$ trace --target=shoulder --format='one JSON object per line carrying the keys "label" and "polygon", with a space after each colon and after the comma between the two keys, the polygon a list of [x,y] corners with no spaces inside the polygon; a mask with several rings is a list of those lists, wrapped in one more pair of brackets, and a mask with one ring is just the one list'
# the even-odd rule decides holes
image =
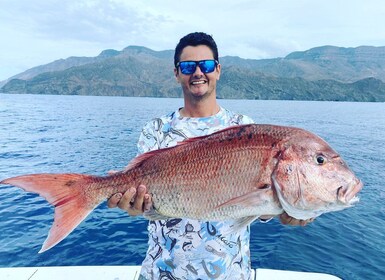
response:
{"label": "shoulder", "polygon": [[253,119],[250,117],[246,115],[241,114],[227,109],[223,109],[225,114],[229,119],[231,123],[231,124],[235,125],[250,124],[254,123]]}
{"label": "shoulder", "polygon": [[159,117],[154,118],[149,121],[143,126],[143,130],[158,130],[163,126],[166,124],[170,123],[175,116],[175,112],[171,112],[169,113]]}
{"label": "shoulder", "polygon": [[161,143],[165,133],[167,133],[170,129],[172,120],[175,116],[175,111],[157,118],[154,118],[146,123],[143,127],[140,134],[138,143],[138,147],[139,153],[142,153],[161,148]]}

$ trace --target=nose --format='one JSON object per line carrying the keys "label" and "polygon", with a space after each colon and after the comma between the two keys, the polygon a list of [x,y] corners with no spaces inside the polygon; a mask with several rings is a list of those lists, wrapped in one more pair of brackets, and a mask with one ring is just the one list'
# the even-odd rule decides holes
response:
{"label": "nose", "polygon": [[197,65],[194,73],[192,74],[195,76],[203,76],[203,73],[199,65]]}

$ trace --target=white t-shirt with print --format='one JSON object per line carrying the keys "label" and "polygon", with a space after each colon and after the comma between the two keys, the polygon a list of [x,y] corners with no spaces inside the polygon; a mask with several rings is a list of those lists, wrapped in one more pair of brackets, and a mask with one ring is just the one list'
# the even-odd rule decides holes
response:
{"label": "white t-shirt with print", "polygon": [[[172,218],[165,220],[150,221],[148,226],[149,238],[149,248],[142,266],[140,279],[249,279],[251,271],[249,246],[250,232],[249,226],[233,234],[224,234],[233,225],[232,221],[215,222],[185,219]],[[251,118],[221,108],[217,114],[209,117],[199,118],[187,118],[180,115],[178,110],[162,117],[154,119],[145,125],[140,136],[138,144],[139,154],[158,149],[174,146],[178,143],[188,138],[207,135],[224,128],[235,125],[253,123]]]}

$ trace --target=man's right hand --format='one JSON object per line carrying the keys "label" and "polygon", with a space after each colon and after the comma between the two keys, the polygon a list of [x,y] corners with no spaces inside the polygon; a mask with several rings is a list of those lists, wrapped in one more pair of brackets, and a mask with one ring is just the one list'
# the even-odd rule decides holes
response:
{"label": "man's right hand", "polygon": [[143,211],[150,211],[152,204],[151,196],[147,193],[147,189],[145,185],[140,185],[137,189],[133,187],[129,189],[124,193],[117,193],[110,197],[107,202],[108,207],[111,208],[119,207],[121,209],[125,211],[131,216],[143,215]]}

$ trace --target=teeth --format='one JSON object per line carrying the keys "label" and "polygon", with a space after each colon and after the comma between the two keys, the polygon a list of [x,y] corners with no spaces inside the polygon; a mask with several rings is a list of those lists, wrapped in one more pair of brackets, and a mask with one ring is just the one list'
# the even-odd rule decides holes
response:
{"label": "teeth", "polygon": [[205,81],[195,81],[191,83],[194,85],[201,84],[203,84],[205,83]]}

